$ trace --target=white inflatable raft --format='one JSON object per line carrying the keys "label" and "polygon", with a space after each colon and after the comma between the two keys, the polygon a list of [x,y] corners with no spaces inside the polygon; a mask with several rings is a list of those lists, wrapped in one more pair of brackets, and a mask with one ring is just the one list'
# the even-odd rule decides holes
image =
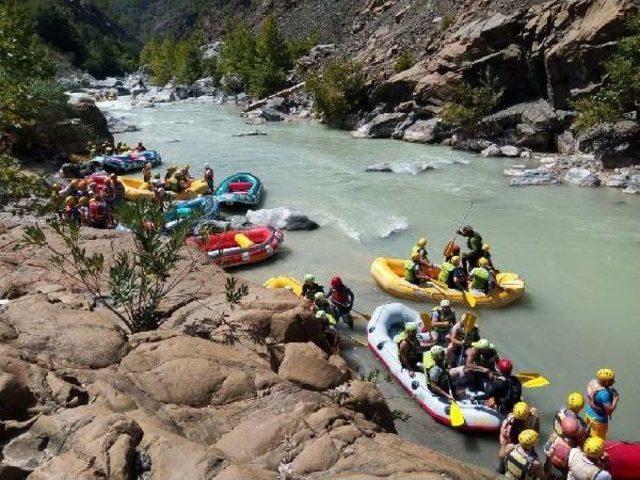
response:
{"label": "white inflatable raft", "polygon": [[[450,426],[449,410],[450,404],[449,399],[438,397],[427,388],[424,374],[417,371],[413,378],[409,376],[408,370],[402,368],[398,358],[398,348],[393,339],[396,334],[404,330],[404,324],[408,322],[415,322],[418,326],[418,332],[422,330],[423,322],[418,312],[399,303],[393,303],[380,306],[376,308],[368,324],[368,341],[369,347],[386,366],[390,372],[423,409],[427,411],[437,422]],[[494,432],[499,430],[503,418],[498,412],[482,404],[475,403],[469,400],[459,400],[458,403],[463,413],[466,422],[458,430],[478,432]]]}

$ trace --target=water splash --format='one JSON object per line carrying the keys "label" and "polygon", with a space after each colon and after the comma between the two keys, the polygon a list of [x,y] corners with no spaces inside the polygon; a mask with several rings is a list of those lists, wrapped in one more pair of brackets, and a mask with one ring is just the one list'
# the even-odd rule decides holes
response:
{"label": "water splash", "polygon": [[389,223],[383,227],[380,231],[380,238],[388,238],[393,235],[400,232],[408,230],[409,226],[408,220],[404,217],[400,217],[392,216]]}

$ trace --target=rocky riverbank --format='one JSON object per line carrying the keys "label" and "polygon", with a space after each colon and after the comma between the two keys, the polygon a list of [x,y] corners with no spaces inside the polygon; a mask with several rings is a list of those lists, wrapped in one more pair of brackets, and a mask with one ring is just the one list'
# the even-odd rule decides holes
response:
{"label": "rocky riverbank", "polygon": [[[394,433],[393,417],[375,385],[355,379],[342,357],[328,355],[315,345],[320,335],[316,322],[296,297],[285,291],[272,291],[250,284],[250,293],[237,309],[229,309],[224,302],[226,274],[206,264],[188,276],[161,306],[167,318],[158,331],[128,335],[111,313],[96,306],[82,286],[52,271],[43,250],[33,247],[14,248],[22,233],[22,225],[3,215],[0,226],[0,356],[0,477],[5,478],[64,478],[157,479],[183,478],[186,471],[192,479],[394,478],[403,474],[428,479],[490,479],[486,473],[400,439]],[[117,246],[126,245],[126,234],[85,229],[82,244],[90,251],[99,251],[109,257]]]}

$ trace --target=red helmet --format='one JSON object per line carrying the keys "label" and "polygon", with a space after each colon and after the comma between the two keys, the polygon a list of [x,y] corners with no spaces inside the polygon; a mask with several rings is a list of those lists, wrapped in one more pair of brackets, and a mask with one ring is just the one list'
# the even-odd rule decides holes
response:
{"label": "red helmet", "polygon": [[342,286],[342,282],[341,278],[336,276],[331,279],[331,287],[336,288]]}
{"label": "red helmet", "polygon": [[503,374],[507,375],[511,373],[513,368],[513,364],[510,360],[505,358],[506,359],[501,359],[497,364],[498,371]]}

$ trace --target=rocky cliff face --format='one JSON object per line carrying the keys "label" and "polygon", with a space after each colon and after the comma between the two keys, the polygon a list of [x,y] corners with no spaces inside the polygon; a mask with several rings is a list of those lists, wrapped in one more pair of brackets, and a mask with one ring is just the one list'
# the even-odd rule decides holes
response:
{"label": "rocky cliff face", "polygon": [[[189,276],[162,306],[170,317],[158,331],[126,336],[110,313],[95,307],[81,286],[51,271],[43,251],[33,248],[11,249],[21,234],[21,227],[5,221],[0,227],[0,297],[10,301],[0,309],[0,478],[132,479],[215,479],[382,478],[469,479],[489,478],[482,472],[404,441],[393,434],[393,418],[374,384],[353,380],[342,357],[327,355],[312,342],[318,341],[319,329],[309,312],[287,291],[268,291],[254,285],[240,307],[231,311],[224,305],[224,274],[208,264]],[[111,253],[112,245],[122,245],[127,239],[113,232],[87,230],[83,233],[85,247]]]}

